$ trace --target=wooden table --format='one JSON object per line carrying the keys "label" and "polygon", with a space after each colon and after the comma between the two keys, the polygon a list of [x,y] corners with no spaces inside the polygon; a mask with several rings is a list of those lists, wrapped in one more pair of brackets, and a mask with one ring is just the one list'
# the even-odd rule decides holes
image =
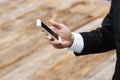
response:
{"label": "wooden table", "polygon": [[50,26],[49,21],[50,19],[54,19],[59,22],[63,23],[69,27],[71,31],[76,31],[77,29],[77,32],[88,31],[97,27],[99,27],[103,19],[103,18],[108,11],[110,6],[109,2],[93,0],[39,0],[0,0],[0,54],[0,80],[110,80],[112,77],[115,61],[115,56],[114,51],[108,52],[104,54],[98,54],[76,57],[74,56],[73,52],[66,49],[59,50],[52,47],[45,38],[45,37],[44,33],[40,32],[42,31],[36,27],[35,22],[37,18],[40,18],[45,23]]}

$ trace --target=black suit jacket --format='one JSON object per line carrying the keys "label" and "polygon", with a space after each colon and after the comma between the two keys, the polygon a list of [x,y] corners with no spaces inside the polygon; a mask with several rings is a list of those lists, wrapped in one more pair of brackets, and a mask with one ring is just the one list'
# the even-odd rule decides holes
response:
{"label": "black suit jacket", "polygon": [[102,27],[97,29],[90,32],[79,33],[83,36],[84,42],[85,46],[84,44],[84,48],[82,52],[83,53],[76,53],[75,51],[75,54],[76,56],[89,54],[92,53],[98,53],[107,51],[111,50],[116,49],[117,53],[117,59],[115,72],[113,78],[113,80],[120,80],[120,0],[112,0],[112,3],[110,11],[106,17],[105,18],[102,24]]}

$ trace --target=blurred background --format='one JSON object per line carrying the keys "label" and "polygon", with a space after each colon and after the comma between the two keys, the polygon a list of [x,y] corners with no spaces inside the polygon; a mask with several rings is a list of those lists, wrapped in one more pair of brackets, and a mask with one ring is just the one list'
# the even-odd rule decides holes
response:
{"label": "blurred background", "polygon": [[105,16],[109,11],[110,5],[110,0],[0,0],[0,80],[111,80],[114,71],[115,61],[115,51],[105,52],[107,53],[101,54],[94,54],[83,56],[76,57],[73,53],[73,52],[66,49],[61,49],[61,50],[53,48],[52,46],[48,44],[48,42],[45,38],[45,34],[41,30],[37,28],[35,22],[37,18],[39,18],[45,23],[50,26],[49,19],[53,19],[68,26],[69,29],[74,32],[79,32],[88,31],[98,28],[96,27],[101,27],[101,24]]}

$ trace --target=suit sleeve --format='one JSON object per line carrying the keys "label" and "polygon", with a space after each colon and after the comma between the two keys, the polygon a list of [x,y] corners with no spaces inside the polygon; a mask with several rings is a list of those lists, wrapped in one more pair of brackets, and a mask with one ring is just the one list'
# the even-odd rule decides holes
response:
{"label": "suit sleeve", "polygon": [[90,32],[86,32],[80,33],[82,35],[84,42],[84,47],[82,52],[80,53],[78,53],[74,52],[76,56],[89,54],[94,53],[99,53],[115,49],[115,45],[114,41],[115,43],[114,38],[113,28],[112,24],[113,26],[112,21],[113,23],[112,18],[112,8],[109,14],[108,12],[108,14],[105,18],[102,24],[102,27],[97,29]]}

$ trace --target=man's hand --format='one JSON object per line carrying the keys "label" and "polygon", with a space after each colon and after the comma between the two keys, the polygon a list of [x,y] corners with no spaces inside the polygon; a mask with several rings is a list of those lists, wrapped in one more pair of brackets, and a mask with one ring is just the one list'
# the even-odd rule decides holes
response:
{"label": "man's hand", "polygon": [[52,26],[53,27],[50,27],[52,30],[62,38],[62,42],[61,44],[58,40],[54,40],[50,35],[47,36],[47,40],[48,39],[50,44],[54,46],[53,47],[57,48],[58,49],[67,48],[71,47],[74,40],[74,38],[69,28],[66,28],[68,27],[63,24],[57,22],[53,20],[50,21],[50,22]]}

